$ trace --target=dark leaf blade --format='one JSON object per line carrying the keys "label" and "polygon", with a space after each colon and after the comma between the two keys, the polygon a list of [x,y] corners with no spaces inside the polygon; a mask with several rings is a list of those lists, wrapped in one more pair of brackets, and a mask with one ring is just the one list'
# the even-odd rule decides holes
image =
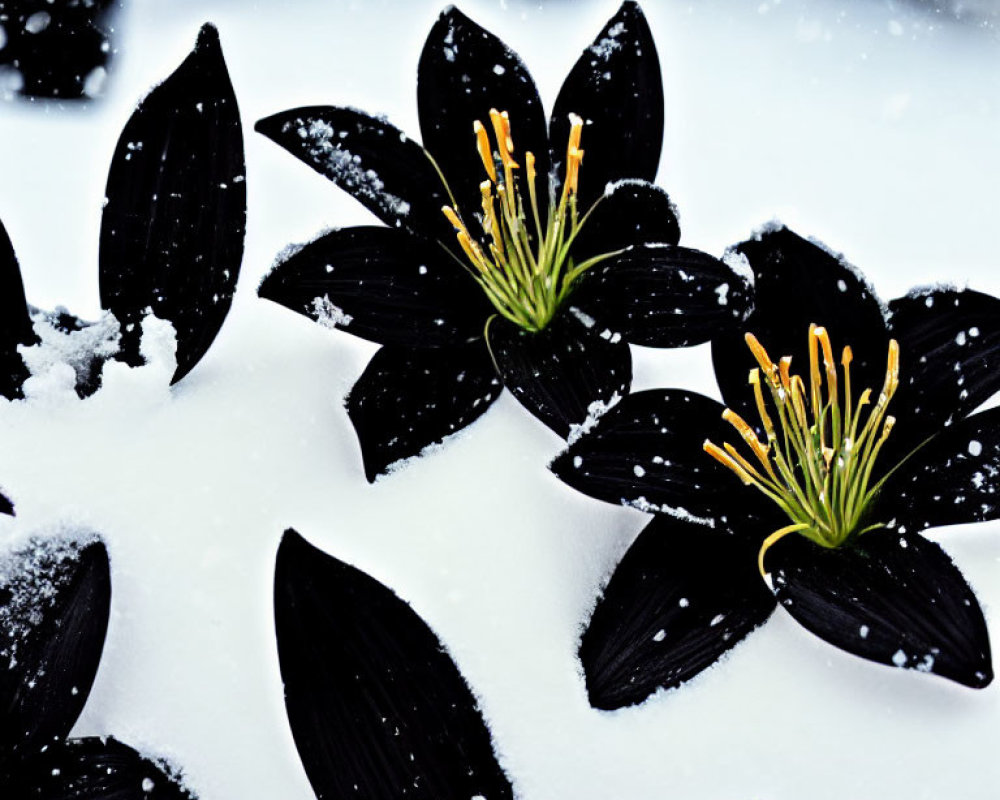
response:
{"label": "dark leaf blade", "polygon": [[377,352],[351,391],[345,405],[360,442],[366,477],[371,482],[398,461],[418,455],[426,448],[463,429],[486,411],[502,390],[502,386],[481,343],[471,347],[416,351],[403,348],[385,347]]}
{"label": "dark leaf blade", "polygon": [[110,0],[89,0],[85,2],[48,2],[44,0],[6,0],[0,6],[5,31],[4,45],[0,50],[0,64],[12,65],[23,80],[19,91],[23,96],[65,99],[74,99],[95,96],[103,80],[102,72],[109,59],[112,10],[121,3]]}
{"label": "dark leaf blade", "polygon": [[32,345],[37,343],[29,313],[19,266],[14,250],[4,226],[0,221],[0,327],[0,395],[13,400],[21,396],[21,386],[29,374],[17,349],[18,345]]}
{"label": "dark leaf blade", "polygon": [[[547,198],[549,165],[546,123],[536,86],[520,57],[494,35],[480,26],[452,5],[441,13],[428,35],[418,63],[417,99],[422,139],[425,147],[437,162],[469,226],[473,227],[471,216],[481,208],[480,182],[488,177],[477,151],[473,125],[477,119],[485,126],[496,151],[489,114],[491,109],[508,112],[516,160],[524,167],[524,152],[531,151],[536,159],[536,186],[539,198]],[[522,169],[517,178],[519,190],[526,203],[528,196],[526,170]]]}
{"label": "dark leaf blade", "polygon": [[656,177],[664,131],[664,101],[659,61],[650,29],[638,4],[627,0],[607,23],[592,45],[585,50],[567,77],[556,100],[550,123],[553,159],[561,179],[564,170],[565,152],[570,130],[569,114],[575,113],[585,121],[581,147],[586,154],[580,173],[579,195],[581,208],[586,209],[605,192],[606,184],[633,177],[651,182]]}
{"label": "dark leaf blade", "polygon": [[100,541],[83,543],[61,540],[34,540],[26,550],[10,555],[0,569],[0,752],[29,753],[69,733],[85,703],[98,668],[107,628],[111,593],[109,565],[106,549]]}
{"label": "dark leaf blade", "polygon": [[557,315],[544,330],[537,332],[525,331],[497,316],[486,328],[490,349],[504,384],[524,407],[564,439],[575,427],[583,425],[590,415],[628,393],[632,377],[631,353],[622,335],[598,324],[570,308]]}
{"label": "dark leaf blade", "polygon": [[279,660],[291,730],[305,770],[319,800],[356,796],[379,800],[397,800],[417,790],[421,797],[462,800],[477,796],[498,800],[513,797],[511,788],[494,755],[490,736],[467,684],[433,632],[403,601],[368,575],[314,548],[293,530],[287,530],[278,551],[275,576],[275,619]]}
{"label": "dark leaf blade", "polygon": [[867,387],[878,393],[884,379],[888,341],[886,325],[878,299],[860,275],[843,258],[781,226],[766,230],[756,237],[737,246],[734,250],[747,258],[755,277],[754,308],[739,333],[721,336],[713,341],[712,354],[717,378],[725,404],[749,420],[757,418],[752,392],[747,383],[748,370],[757,365],[743,339],[743,332],[749,331],[757,337],[775,362],[784,355],[792,355],[793,372],[808,375],[808,330],[811,323],[827,327],[838,360],[843,346],[852,347],[851,384],[858,394]]}
{"label": "dark leaf blade", "polygon": [[879,502],[883,517],[894,518],[897,526],[909,531],[918,531],[931,527],[985,521],[1000,518],[1000,409],[995,408],[974,415],[944,429],[920,448],[889,478],[880,495]]}
{"label": "dark leaf blade", "polygon": [[139,364],[139,322],[148,309],[172,323],[177,332],[177,368],[172,381],[180,381],[202,358],[217,335],[230,308],[242,261],[246,215],[245,168],[241,122],[216,30],[207,24],[202,29],[195,48],[178,69],[141,102],[121,133],[109,171],[100,242],[100,287],[102,307],[113,312],[123,325],[122,357],[131,363]]}
{"label": "dark leaf blade", "polygon": [[418,348],[452,346],[481,339],[490,308],[484,294],[460,265],[454,262],[442,248],[405,231],[379,227],[358,227],[332,231],[307,245],[276,266],[260,285],[259,295],[322,323],[379,343]]}
{"label": "dark leaf blade", "polygon": [[648,390],[628,396],[601,418],[594,429],[575,440],[549,467],[563,481],[578,491],[604,501],[700,521],[709,527],[726,520],[726,510],[739,508],[742,516],[761,506],[756,491],[745,488],[735,476],[702,450],[706,437],[719,445],[731,438],[732,429],[721,420],[723,407],[714,400],[684,390]]}
{"label": "dark leaf blade", "polygon": [[583,635],[580,650],[591,706],[609,710],[640,703],[659,688],[675,688],[709,667],[769,617],[776,601],[755,569],[755,547],[729,533],[717,532],[676,519],[656,518],[646,527],[618,565]]}
{"label": "dark leaf blade", "polygon": [[700,344],[742,326],[751,306],[753,290],[748,280],[722,261],[700,251],[668,245],[645,245],[631,248],[594,268],[581,289],[581,295],[594,297],[595,312],[604,318],[605,310],[629,343],[654,347],[682,347]]}
{"label": "dark leaf blade", "polygon": [[194,796],[181,785],[176,777],[168,773],[158,764],[113,738],[89,737],[58,742],[19,763],[10,781],[11,798],[36,798],[40,800],[194,800]]}
{"label": "dark leaf blade", "polygon": [[650,183],[639,180],[623,180],[612,184],[608,191],[595,207],[578,234],[572,248],[572,256],[578,264],[590,257],[623,249],[634,245],[658,243],[676,245],[680,238],[680,227],[676,208],[665,191]]}
{"label": "dark leaf blade", "polygon": [[348,107],[314,106],[287,110],[258,121],[254,128],[334,183],[361,203],[390,227],[401,227],[428,238],[454,242],[453,229],[441,212],[442,205],[450,204],[446,190],[432,162],[421,145],[410,139],[400,130],[383,120]]}
{"label": "dark leaf blade", "polygon": [[894,438],[886,444],[896,450],[917,444],[937,429],[966,416],[1000,389],[1000,299],[974,291],[941,288],[915,293],[890,302],[889,330],[900,346],[900,388],[892,403],[891,412],[901,421]]}
{"label": "dark leaf blade", "polygon": [[978,601],[954,564],[940,547],[918,535],[881,530],[862,535],[852,546],[826,550],[801,537],[788,537],[770,550],[765,564],[772,572],[778,602],[808,630],[844,651],[886,665],[933,673],[973,688],[982,688],[991,682],[993,674],[988,633]]}

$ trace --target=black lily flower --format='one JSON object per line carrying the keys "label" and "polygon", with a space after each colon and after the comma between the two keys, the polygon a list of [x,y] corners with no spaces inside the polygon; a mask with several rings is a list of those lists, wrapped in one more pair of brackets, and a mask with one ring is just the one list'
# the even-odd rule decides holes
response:
{"label": "black lily flower", "polygon": [[409,796],[462,800],[479,797],[500,800],[513,798],[511,785],[495,758],[490,736],[470,690],[435,634],[401,599],[368,575],[320,551],[290,528],[281,540],[276,563],[274,597],[278,653],[289,723],[305,771],[319,800],[357,795],[374,800],[394,800]]}
{"label": "black lily flower", "polygon": [[[151,312],[171,322],[177,332],[177,366],[172,382],[181,380],[208,351],[230,308],[242,260],[246,212],[242,130],[237,107],[215,27],[203,26],[194,50],[170,77],[148,94],[125,125],[111,160],[101,227],[99,261],[101,306],[115,315],[121,327],[118,357],[134,366],[143,363],[140,347],[142,317]],[[6,232],[0,224],[0,394],[16,399],[28,373],[17,348],[39,343],[32,321],[45,320],[67,334],[90,326],[70,314],[41,312],[26,303],[19,266]],[[89,353],[77,366],[77,390],[82,396],[96,390],[101,366],[107,354]]]}
{"label": "black lily flower", "polygon": [[69,738],[69,734],[85,704],[97,671],[107,630],[111,596],[109,563],[105,546],[91,534],[74,539],[31,540],[25,548],[6,557],[0,565],[0,797],[46,800],[194,800],[169,769],[146,758],[130,747],[110,737]]}
{"label": "black lily flower", "polygon": [[95,95],[100,89],[111,49],[110,44],[111,23],[115,9],[122,5],[121,0],[0,0],[0,81],[6,82],[8,88],[26,96],[71,99]]}
{"label": "black lily flower", "polygon": [[[979,689],[993,678],[988,631],[975,596],[943,549],[919,534],[928,527],[994,519],[1000,515],[1000,409],[971,413],[1000,387],[1000,300],[974,291],[941,288],[918,291],[882,306],[861,276],[837,256],[783,228],[769,230],[735,248],[747,258],[756,278],[754,310],[745,322],[746,336],[729,335],[712,342],[715,371],[727,409],[713,400],[681,389],[644,392],[628,397],[553,462],[552,469],[568,484],[597,498],[659,512],[620,563],[582,639],[580,652],[592,705],[608,709],[639,702],[658,687],[674,687],[701,671],[768,618],[777,602],[810,631],[846,651],[887,665],[930,672]],[[770,571],[774,594],[761,578]],[[836,356],[830,341],[846,346]]]}
{"label": "black lily flower", "polygon": [[628,391],[631,381],[630,343],[662,347],[692,345],[737,322],[745,313],[747,286],[727,265],[701,252],[678,247],[679,223],[667,194],[654,185],[663,132],[663,98],[658,58],[649,28],[636,2],[625,2],[574,66],[561,89],[547,126],[535,85],[518,55],[455,8],[445,10],[428,35],[419,63],[417,96],[423,148],[384,120],[350,108],[320,106],[289,110],[257,122],[257,129],[348,192],[389,226],[338,229],[305,246],[277,267],[262,281],[259,296],[382,345],[347,399],[347,410],[359,437],[368,480],[473,421],[487,409],[505,385],[526,408],[561,436]]}

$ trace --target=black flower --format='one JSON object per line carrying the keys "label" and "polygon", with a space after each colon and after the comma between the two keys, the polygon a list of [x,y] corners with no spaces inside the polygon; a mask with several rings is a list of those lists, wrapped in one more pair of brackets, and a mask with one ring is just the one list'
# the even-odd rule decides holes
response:
{"label": "black flower", "polygon": [[679,225],[668,196],[654,185],[663,131],[663,100],[658,55],[639,5],[626,1],[576,63],[560,91],[548,126],[534,82],[516,53],[456,9],[446,9],[430,32],[419,62],[417,95],[423,147],[383,120],[343,106],[298,108],[261,120],[256,128],[355,197],[388,226],[340,229],[315,240],[278,265],[260,286],[260,295],[320,321],[383,345],[351,392],[346,408],[358,433],[368,480],[477,419],[506,385],[531,412],[563,437],[598,409],[628,392],[631,382],[630,343],[662,347],[690,345],[734,324],[745,314],[746,283],[725,264],[703,253],[678,247]]}
{"label": "black flower", "polygon": [[69,734],[85,704],[98,668],[107,629],[111,597],[109,561],[104,545],[92,535],[82,535],[75,539],[30,540],[24,549],[5,557],[0,564],[0,797],[46,800],[121,800],[143,798],[151,800],[193,800],[169,769],[144,757],[130,747],[110,737],[69,738]]}
{"label": "black flower", "polygon": [[120,0],[0,0],[0,91],[16,91],[26,96],[71,99],[96,95],[102,86],[107,62],[111,51],[110,40],[111,25],[114,9],[122,4]]}
{"label": "black flower", "polygon": [[357,795],[374,800],[392,800],[407,797],[512,799],[512,788],[494,754],[490,735],[467,684],[433,632],[407,604],[373,578],[313,547],[293,530],[287,530],[277,554],[274,593],[276,637],[287,712],[295,744],[311,784],[319,800]]}
{"label": "black flower", "polygon": [[[886,664],[935,673],[971,687],[987,686],[993,676],[987,629],[976,598],[943,549],[919,534],[928,527],[1000,518],[1000,410],[971,413],[1000,387],[1000,300],[974,291],[939,288],[917,291],[882,307],[864,280],[839,257],[783,228],[769,230],[737,247],[755,274],[755,308],[745,323],[746,337],[733,334],[712,342],[716,374],[727,408],[706,397],[679,390],[646,391],[627,398],[552,463],[553,470],[569,485],[598,498],[659,512],[618,566],[582,640],[581,653],[593,705],[614,708],[640,701],[659,686],[673,687],[704,669],[767,618],[777,602],[809,630],[846,651]],[[771,572],[773,595],[760,576]],[[769,354],[793,357],[771,363]],[[835,355],[830,340],[846,347]]]}
{"label": "black flower", "polygon": [[[207,352],[229,311],[242,260],[246,212],[242,127],[216,29],[206,24],[193,51],[170,77],[151,91],[128,120],[118,141],[109,172],[100,238],[99,268],[101,304],[121,323],[119,358],[133,365],[144,363],[140,348],[141,320],[150,312],[171,322],[177,334],[177,367],[172,381],[181,380]],[[6,232],[0,224],[0,394],[10,398],[20,397],[27,370],[17,348],[39,343],[32,321],[43,321],[70,335],[90,326],[66,312],[43,313],[27,305],[19,267]],[[77,364],[77,390],[82,394],[95,391],[106,352],[83,353]]]}

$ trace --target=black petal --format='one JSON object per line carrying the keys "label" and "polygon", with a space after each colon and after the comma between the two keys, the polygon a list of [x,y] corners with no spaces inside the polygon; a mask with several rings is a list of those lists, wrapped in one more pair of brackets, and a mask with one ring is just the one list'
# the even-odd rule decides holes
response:
{"label": "black petal", "polygon": [[[742,327],[757,337],[775,361],[785,355],[793,355],[793,371],[808,377],[808,329],[811,322],[827,327],[838,361],[842,347],[849,345],[853,351],[851,376],[853,390],[858,394],[867,387],[877,394],[882,385],[886,366],[887,342],[886,325],[877,299],[862,278],[840,257],[784,228],[768,231],[737,246],[736,251],[746,256],[755,276],[755,309]],[[748,371],[756,364],[740,333],[720,337],[713,342],[713,358],[716,374],[725,404],[750,419],[756,419],[753,395],[747,383]]]}
{"label": "black petal", "polygon": [[346,401],[347,410],[359,438],[367,479],[371,482],[392,464],[402,459],[418,455],[422,450],[469,425],[486,411],[503,389],[481,343],[471,347],[428,350],[411,350],[399,347],[384,347],[377,352],[353,388]]}
{"label": "black petal", "polygon": [[766,566],[773,574],[777,599],[805,628],[847,652],[887,665],[933,673],[974,688],[984,688],[994,678],[987,629],[977,599],[943,549],[915,533],[906,535],[882,530],[860,536],[853,545],[832,550],[822,548],[801,537],[789,536],[769,551]]}
{"label": "black petal", "polygon": [[655,347],[680,347],[698,344],[742,326],[752,301],[752,288],[748,281],[725,263],[703,252],[670,245],[649,245],[633,247],[594,268],[581,289],[581,302],[588,307],[587,296],[594,297],[593,307],[602,320],[611,321],[630,343]]}
{"label": "black petal", "polygon": [[0,221],[0,394],[12,400],[21,396],[21,386],[29,374],[17,349],[17,345],[34,345],[37,341],[29,314],[19,267],[12,245],[4,227]]}
{"label": "black petal", "polygon": [[87,698],[98,667],[107,628],[111,593],[108,557],[104,545],[98,541],[84,545],[68,541],[35,541],[0,564],[0,753],[30,753],[58,738],[68,735]]}
{"label": "black petal", "polygon": [[15,516],[14,506],[13,502],[5,495],[0,491],[0,513],[6,514],[11,516]]}
{"label": "black petal", "polygon": [[967,415],[1000,389],[1000,299],[971,290],[934,289],[894,300],[890,304],[889,332],[900,342],[900,388],[892,402],[891,411],[901,422],[894,437],[897,451],[904,444],[915,445],[938,429]]}
{"label": "black petal", "polygon": [[98,71],[107,63],[110,50],[111,12],[116,4],[109,0],[90,0],[86,2],[53,2],[49,0],[5,0],[0,6],[5,32],[4,45],[0,50],[0,63],[15,68],[24,81],[19,90],[24,96],[66,99],[79,98],[94,91],[94,80],[98,89],[101,81]]}
{"label": "black petal", "polygon": [[373,578],[311,546],[293,530],[287,530],[278,551],[275,580],[275,617],[279,658],[289,722],[301,758],[318,800],[356,796],[376,800],[396,800],[407,796],[460,800],[480,796],[494,800],[512,797],[512,790],[493,754],[490,736],[471,692],[436,636],[408,606]]}
{"label": "black petal", "polygon": [[561,312],[541,332],[528,332],[497,316],[487,328],[489,346],[504,384],[531,413],[564,438],[577,426],[583,424],[591,413],[628,393],[631,382],[631,353],[621,333],[603,327],[571,308]]}
{"label": "black petal", "polygon": [[651,33],[639,4],[626,1],[605,26],[592,45],[585,50],[567,77],[556,100],[550,124],[553,159],[561,178],[570,128],[569,113],[578,114],[585,122],[581,145],[586,154],[580,172],[580,208],[586,208],[603,194],[608,183],[627,178],[636,178],[651,181],[656,177],[664,131],[663,92],[659,61]]}
{"label": "black petal", "polygon": [[358,227],[332,231],[307,245],[276,266],[260,285],[259,295],[322,323],[379,343],[421,348],[455,345],[480,339],[490,308],[484,294],[466,272],[442,248],[405,231],[379,227]]}
{"label": "black petal", "polygon": [[907,530],[920,530],[930,527],[990,520],[1000,518],[1000,409],[995,408],[969,417],[945,429],[919,449],[890,477],[879,498],[878,513],[884,523],[893,519]]}
{"label": "black petal", "polygon": [[[700,521],[711,526],[726,518],[727,509],[746,517],[754,509],[762,507],[755,490],[745,489],[736,476],[705,453],[702,448],[706,437],[719,445],[734,437],[734,431],[721,418],[723,407],[714,400],[683,390],[651,390],[630,395],[601,418],[593,430],[578,439],[552,463],[551,468],[560,479],[579,491],[601,500]],[[760,537],[767,535],[771,530],[760,530]]]}
{"label": "black petal", "polygon": [[441,212],[442,205],[450,204],[446,190],[432,162],[423,148],[389,123],[353,109],[327,106],[316,106],[288,110],[258,121],[254,129],[266,136],[343,189],[391,227],[402,227],[430,238],[453,242],[453,229]]}
{"label": "black petal", "polygon": [[743,540],[674,519],[656,518],[645,528],[616,569],[582,639],[580,650],[591,706],[608,710],[640,702],[659,688],[674,688],[706,669],[769,617],[776,601],[755,569],[756,550]]}
{"label": "black petal", "polygon": [[615,251],[634,245],[658,243],[676,245],[680,238],[680,228],[676,210],[665,191],[650,183],[638,180],[626,180],[613,184],[608,194],[599,202],[582,228],[572,248],[573,258],[579,263],[592,256]]}
{"label": "black petal", "polygon": [[42,752],[20,763],[14,773],[8,787],[13,793],[4,797],[44,800],[193,800],[193,795],[184,789],[175,777],[158,764],[142,756],[132,748],[111,737],[89,737],[55,743]]}
{"label": "black petal", "polygon": [[[528,197],[524,153],[530,150],[535,155],[539,198],[547,199],[549,166],[546,124],[536,86],[521,59],[501,41],[451,5],[444,10],[428,34],[418,65],[417,100],[423,143],[441,169],[461,210],[467,217],[481,208],[479,185],[487,176],[477,151],[473,125],[477,119],[484,124],[495,147],[489,115],[490,108],[508,112],[516,159],[522,166],[517,181],[526,203]],[[472,219],[465,222],[472,228]]]}
{"label": "black petal", "polygon": [[201,30],[196,47],[178,69],[142,101],[121,134],[109,172],[100,243],[100,284],[102,305],[123,322],[122,356],[131,363],[142,363],[138,350],[141,318],[147,309],[174,324],[178,340],[176,382],[183,378],[206,353],[228,313],[242,260],[246,212],[242,131],[236,102],[215,28],[207,25]]}

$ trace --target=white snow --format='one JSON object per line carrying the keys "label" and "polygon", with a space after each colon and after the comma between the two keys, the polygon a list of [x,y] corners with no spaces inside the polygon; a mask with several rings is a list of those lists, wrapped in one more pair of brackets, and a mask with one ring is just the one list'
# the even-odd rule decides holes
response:
{"label": "white snow", "polygon": [[[252,129],[254,120],[284,109],[324,102],[385,110],[393,123],[417,139],[414,65],[443,2],[258,2],[249,14],[245,0],[131,1],[121,19],[103,98],[84,109],[4,103],[0,131],[0,215],[15,245],[31,303],[98,319],[97,237],[108,158],[133,104],[187,54],[201,22],[217,22],[245,123],[249,209],[247,253],[232,312],[208,356],[179,386],[168,389],[169,337],[163,339],[161,371],[108,364],[102,391],[86,400],[40,392],[29,402],[0,403],[0,484],[18,504],[18,519],[0,518],[0,545],[69,524],[100,531],[113,555],[114,609],[101,671],[75,734],[114,736],[181,765],[201,800],[314,800],[287,728],[273,635],[271,586],[275,547],[288,525],[391,586],[434,626],[480,698],[505,766],[523,799],[715,800],[724,797],[827,800],[858,797],[993,800],[1000,778],[994,743],[1000,724],[1000,688],[972,691],[931,676],[869,664],[820,642],[780,610],[721,663],[689,685],[617,714],[589,709],[575,656],[580,632],[605,581],[649,514],[591,500],[565,487],[544,469],[562,444],[507,394],[463,436],[369,487],[342,400],[378,346],[327,329],[255,296],[256,286],[281,248],[331,227],[375,223],[371,213]],[[944,280],[1000,295],[995,239],[996,179],[1000,173],[997,34],[978,18],[970,26],[905,3],[781,0],[760,16],[757,3],[720,0],[712,3],[643,3],[665,72],[666,130],[659,180],[683,213],[683,244],[717,255],[771,216],[827,243],[864,270],[883,299]],[[616,0],[557,2],[471,0],[460,10],[496,32],[525,58],[550,112],[564,74],[620,4]],[[996,650],[1000,637],[1000,526],[994,523],[930,532],[956,561],[986,608]],[[679,385],[718,397],[708,347],[667,352],[633,347],[636,389]],[[829,754],[830,732],[851,731],[851,759]],[[883,115],[889,98],[908,93],[911,99],[898,118]],[[906,34],[890,38],[888,21],[898,20]],[[0,75],[0,96],[20,74]]]}

